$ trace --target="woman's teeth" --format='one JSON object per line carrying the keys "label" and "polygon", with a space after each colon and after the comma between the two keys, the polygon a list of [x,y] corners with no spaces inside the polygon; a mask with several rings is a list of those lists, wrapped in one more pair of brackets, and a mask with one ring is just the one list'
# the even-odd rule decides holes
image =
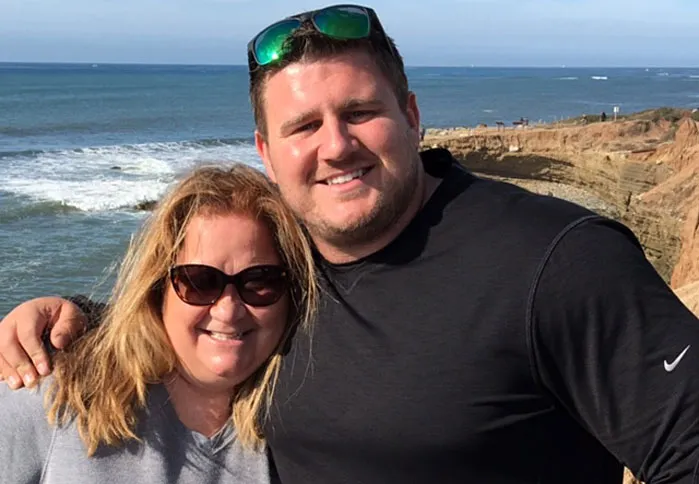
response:
{"label": "woman's teeth", "polygon": [[221,341],[239,340],[243,338],[249,331],[238,332],[232,333],[224,333],[212,331],[205,331],[210,337],[216,340]]}

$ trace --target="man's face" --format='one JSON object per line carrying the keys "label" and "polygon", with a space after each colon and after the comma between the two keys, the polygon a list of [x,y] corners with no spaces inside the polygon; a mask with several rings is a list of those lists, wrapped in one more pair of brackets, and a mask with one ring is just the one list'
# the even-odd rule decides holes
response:
{"label": "man's face", "polygon": [[388,229],[407,209],[417,194],[420,160],[417,149],[419,144],[419,114],[414,95],[410,96],[406,107],[399,106],[391,86],[368,55],[358,50],[320,61],[293,63],[268,79],[264,88],[264,109],[267,125],[267,137],[256,132],[256,144],[270,178],[279,185],[283,197],[307,227],[316,242],[336,246],[369,242]]}

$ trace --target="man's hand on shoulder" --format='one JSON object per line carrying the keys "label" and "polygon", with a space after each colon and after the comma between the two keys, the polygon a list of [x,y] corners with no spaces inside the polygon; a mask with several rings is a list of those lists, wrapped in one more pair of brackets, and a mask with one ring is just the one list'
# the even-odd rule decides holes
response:
{"label": "man's hand on shoulder", "polygon": [[71,301],[57,297],[41,297],[23,303],[16,307],[0,321],[0,379],[5,380],[12,389],[17,389],[23,386],[31,387],[37,383],[39,376],[47,376],[51,370],[50,359],[42,337],[49,330],[50,344],[58,349],[64,349],[84,331],[86,326],[86,317],[78,306]]}

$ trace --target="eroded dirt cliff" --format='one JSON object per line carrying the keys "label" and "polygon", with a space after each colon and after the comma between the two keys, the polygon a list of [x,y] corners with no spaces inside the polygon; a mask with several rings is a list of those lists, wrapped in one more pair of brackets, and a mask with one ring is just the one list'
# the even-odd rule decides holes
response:
{"label": "eroded dirt cliff", "polygon": [[[696,121],[687,117],[677,121],[639,119],[583,125],[574,124],[511,129],[471,129],[429,130],[424,142],[425,147],[447,147],[467,168],[482,175],[502,178],[531,190],[569,199],[624,222],[638,235],[649,259],[664,278],[676,289],[699,280],[699,127]],[[589,197],[572,197],[556,193],[551,186],[570,187],[584,191]]]}

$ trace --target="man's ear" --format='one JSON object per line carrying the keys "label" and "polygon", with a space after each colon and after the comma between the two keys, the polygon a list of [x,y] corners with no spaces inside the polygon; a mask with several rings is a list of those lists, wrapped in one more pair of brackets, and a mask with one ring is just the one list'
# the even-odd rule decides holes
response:
{"label": "man's ear", "polygon": [[417,98],[415,93],[411,91],[408,95],[407,103],[405,111],[406,116],[411,132],[414,136],[417,145],[419,145],[421,138],[420,112],[417,103]]}
{"label": "man's ear", "polygon": [[259,130],[255,130],[255,143],[258,154],[261,158],[268,176],[273,183],[276,183],[276,178],[271,161],[269,154],[269,148],[267,143],[262,134]]}

